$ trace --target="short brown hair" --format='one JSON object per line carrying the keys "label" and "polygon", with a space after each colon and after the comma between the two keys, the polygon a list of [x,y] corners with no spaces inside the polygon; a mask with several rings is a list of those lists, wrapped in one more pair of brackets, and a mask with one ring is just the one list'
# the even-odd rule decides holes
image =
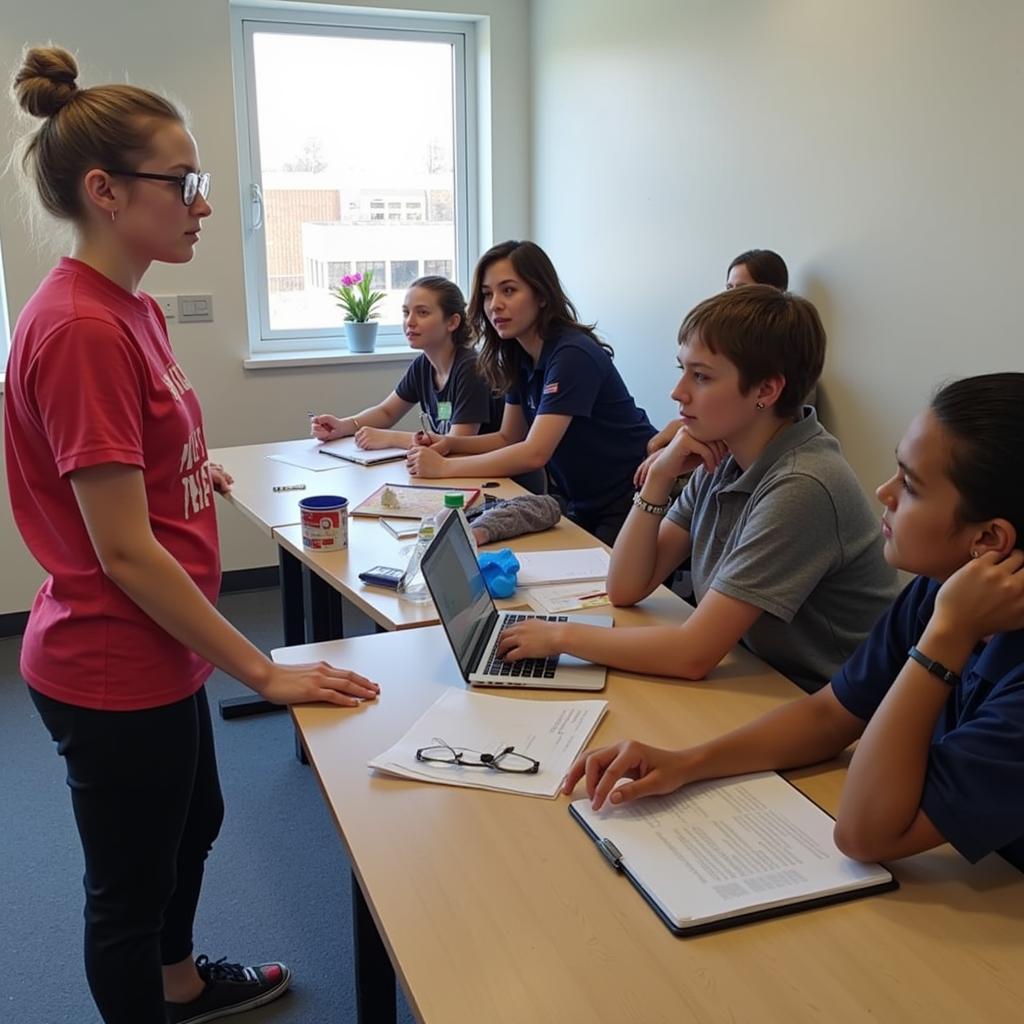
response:
{"label": "short brown hair", "polygon": [[757,284],[722,292],[700,303],[688,313],[679,330],[678,341],[681,346],[696,337],[715,354],[721,353],[738,368],[742,393],[746,393],[757,384],[779,374],[785,378],[785,386],[773,410],[779,418],[794,416],[821,374],[826,346],[826,333],[814,305],[806,299],[770,286]]}
{"label": "short brown hair", "polygon": [[76,85],[78,67],[74,57],[63,48],[28,48],[13,83],[14,98],[26,113],[46,120],[23,142],[22,169],[33,179],[42,207],[59,219],[79,221],[83,214],[80,188],[83,175],[92,167],[131,169],[147,154],[157,122],[185,122],[175,105],[157,94],[135,86],[114,84],[81,89]]}

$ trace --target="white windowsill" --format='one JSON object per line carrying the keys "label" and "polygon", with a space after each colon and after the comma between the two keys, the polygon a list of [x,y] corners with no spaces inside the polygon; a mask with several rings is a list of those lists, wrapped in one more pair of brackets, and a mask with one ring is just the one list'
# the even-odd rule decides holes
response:
{"label": "white windowsill", "polygon": [[243,361],[244,368],[248,370],[258,370],[342,364],[408,362],[415,358],[418,353],[409,347],[381,347],[372,353],[358,353],[336,350],[307,350],[301,351],[261,353],[253,354]]}

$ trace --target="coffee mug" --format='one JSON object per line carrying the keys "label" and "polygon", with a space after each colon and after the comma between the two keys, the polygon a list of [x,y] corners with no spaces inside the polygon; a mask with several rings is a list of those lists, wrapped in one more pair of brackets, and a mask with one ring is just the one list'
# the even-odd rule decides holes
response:
{"label": "coffee mug", "polygon": [[299,501],[303,543],[304,549],[316,551],[335,551],[347,548],[347,497],[325,495],[304,498]]}

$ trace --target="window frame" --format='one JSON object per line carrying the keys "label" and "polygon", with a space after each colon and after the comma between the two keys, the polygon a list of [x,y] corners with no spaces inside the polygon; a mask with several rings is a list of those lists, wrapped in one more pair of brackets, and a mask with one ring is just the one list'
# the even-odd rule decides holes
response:
{"label": "window frame", "polygon": [[[257,214],[262,216],[263,202],[256,197],[262,185],[252,37],[256,32],[271,30],[275,33],[444,42],[452,46],[453,72],[455,251],[455,279],[466,292],[469,286],[473,254],[478,250],[478,203],[476,109],[475,26],[472,21],[436,16],[413,17],[355,13],[328,8],[314,11],[297,9],[290,3],[268,6],[232,5],[232,37],[244,279],[250,355],[344,352],[342,321],[324,328],[271,329],[265,238]],[[408,347],[400,325],[379,326],[377,348],[404,349]]]}

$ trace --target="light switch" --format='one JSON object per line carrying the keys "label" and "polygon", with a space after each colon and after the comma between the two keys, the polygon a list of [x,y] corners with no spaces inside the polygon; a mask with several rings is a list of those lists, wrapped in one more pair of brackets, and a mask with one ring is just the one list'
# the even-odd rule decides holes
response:
{"label": "light switch", "polygon": [[213,322],[212,295],[183,295],[178,297],[178,319],[180,323]]}

